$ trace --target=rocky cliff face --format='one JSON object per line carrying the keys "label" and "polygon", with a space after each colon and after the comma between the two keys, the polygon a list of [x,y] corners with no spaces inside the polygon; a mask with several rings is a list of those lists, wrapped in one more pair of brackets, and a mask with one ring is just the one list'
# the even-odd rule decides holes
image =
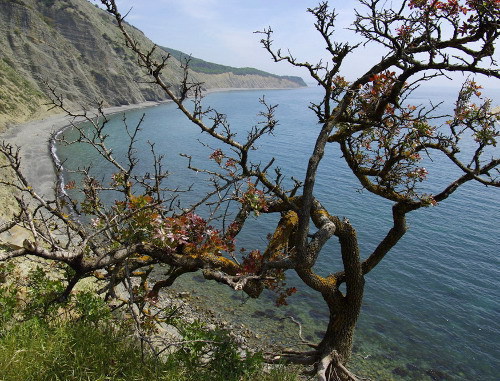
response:
{"label": "rocky cliff face", "polygon": [[[47,109],[47,83],[56,89],[73,109],[102,99],[106,105],[117,105],[164,100],[164,94],[144,82],[144,74],[137,66],[133,54],[127,50],[120,34],[109,15],[86,0],[0,0],[0,129],[8,122],[18,122],[43,116]],[[229,71],[225,73],[213,74],[192,72],[193,80],[204,82],[206,88],[281,88],[305,86],[302,79],[253,74],[243,75]],[[181,74],[180,64],[173,56],[165,73],[166,80],[174,84]],[[131,26],[135,37],[145,49],[154,45],[139,31]]]}

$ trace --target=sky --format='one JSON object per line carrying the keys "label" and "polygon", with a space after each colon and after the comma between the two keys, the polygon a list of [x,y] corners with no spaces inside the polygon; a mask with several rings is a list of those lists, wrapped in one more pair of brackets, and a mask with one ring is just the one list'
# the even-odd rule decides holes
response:
{"label": "sky", "polygon": [[[117,4],[122,14],[130,12],[126,20],[141,30],[156,44],[179,50],[208,61],[236,67],[252,67],[282,75],[298,75],[307,80],[307,71],[293,67],[286,63],[275,63],[259,43],[262,36],[253,32],[270,27],[275,31],[273,38],[276,48],[280,48],[285,52],[289,49],[298,60],[314,63],[327,58],[326,52],[319,33],[314,29],[314,18],[306,9],[318,6],[318,0],[128,0],[117,0]],[[337,1],[336,10],[339,14],[338,20],[339,26],[336,30],[340,39],[353,39],[352,33],[345,30],[354,20],[353,8],[356,1],[348,0],[343,2]],[[347,66],[363,68],[362,60],[354,59]]]}
{"label": "sky", "polygon": [[[122,14],[129,12],[126,20],[141,30],[156,44],[179,50],[198,58],[208,61],[236,67],[252,67],[281,75],[298,75],[311,82],[307,70],[293,67],[285,62],[275,63],[260,44],[261,35],[253,33],[264,28],[272,27],[275,48],[281,48],[283,52],[290,51],[298,60],[315,64],[321,59],[328,62],[328,56],[322,38],[314,27],[314,18],[306,9],[318,6],[318,0],[134,0],[116,0]],[[338,14],[335,35],[337,41],[355,43],[358,37],[351,31],[347,30],[355,18],[354,9],[364,10],[357,0],[332,1],[331,2]],[[377,46],[361,47],[346,61],[344,74],[349,79],[356,78],[372,65],[383,54]],[[487,87],[500,88],[500,80],[486,80]],[[387,4],[392,4],[391,0],[387,0]],[[446,86],[446,80],[441,82]]]}

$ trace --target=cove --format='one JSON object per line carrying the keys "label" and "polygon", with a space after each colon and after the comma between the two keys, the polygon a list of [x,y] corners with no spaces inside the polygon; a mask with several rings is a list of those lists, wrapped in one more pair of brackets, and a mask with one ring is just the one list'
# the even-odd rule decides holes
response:
{"label": "cove", "polygon": [[[358,326],[352,364],[354,370],[378,380],[429,380],[433,379],[480,380],[496,380],[500,356],[500,302],[497,297],[500,277],[498,253],[500,222],[500,194],[483,186],[470,183],[440,205],[410,214],[408,218],[410,230],[378,267],[366,277],[366,289],[363,309]],[[265,163],[273,157],[287,177],[303,178],[306,164],[319,128],[308,106],[309,102],[319,100],[321,93],[316,87],[296,90],[265,90],[212,93],[205,98],[204,103],[226,114],[234,131],[243,138],[246,131],[259,121],[257,114],[261,109],[257,99],[264,94],[269,104],[279,104],[276,116],[279,121],[273,136],[266,136],[258,144],[258,150],[251,153],[253,161]],[[320,299],[292,276],[288,279],[288,285],[297,287],[299,291],[289,299],[289,306],[275,310],[271,294],[259,302],[245,299],[242,295],[194,276],[185,278],[178,287],[192,290],[226,318],[242,322],[264,333],[269,329],[271,338],[278,341],[296,338],[297,329],[283,318],[292,314],[304,324],[305,336],[314,339],[317,332],[323,330],[326,322],[326,307]],[[194,192],[180,195],[182,203],[190,203],[207,189],[206,178],[186,169],[187,161],[180,153],[192,155],[195,166],[210,168],[209,155],[217,146],[206,147],[198,141],[211,144],[171,103],[143,110],[130,111],[125,115],[130,126],[146,113],[137,148],[140,161],[139,171],[146,171],[151,162],[147,141],[154,142],[157,152],[165,155],[165,166],[171,174],[166,183],[172,188],[193,186]],[[330,146],[318,172],[317,196],[332,214],[348,217],[358,233],[361,254],[364,258],[385,234],[391,220],[390,204],[364,191],[344,163],[336,147]],[[74,145],[69,147],[57,146],[57,154],[67,169],[92,164],[99,177],[105,178],[111,176],[110,170],[88,146]],[[265,215],[250,221],[238,238],[238,246],[252,249],[265,247],[267,234],[273,231],[277,221],[275,217]],[[337,269],[340,262],[337,246],[333,240],[323,249],[317,270],[325,274]],[[118,157],[127,145],[122,123],[123,115],[113,115],[109,130],[111,143]],[[444,100],[444,107],[452,107],[454,94],[444,89],[414,95],[413,103]],[[426,187],[432,189],[451,179],[456,172],[444,161],[438,162],[440,175],[431,172]],[[72,175],[66,172],[66,179],[70,180]]]}

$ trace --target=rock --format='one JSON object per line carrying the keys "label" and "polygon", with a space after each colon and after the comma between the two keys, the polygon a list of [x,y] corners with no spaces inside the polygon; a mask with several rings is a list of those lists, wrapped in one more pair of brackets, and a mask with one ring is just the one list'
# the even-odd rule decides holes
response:
{"label": "rock", "polygon": [[405,377],[409,375],[409,371],[406,369],[402,367],[396,367],[398,368],[394,368],[392,371],[393,374],[401,377]]}
{"label": "rock", "polygon": [[260,310],[257,310],[253,312],[251,316],[255,318],[261,318],[266,316],[265,312]]}
{"label": "rock", "polygon": [[276,311],[272,309],[267,309],[264,311],[267,316],[271,317],[276,315]]}
{"label": "rock", "polygon": [[426,374],[430,376],[432,380],[437,381],[444,381],[452,379],[445,373],[445,372],[433,369],[430,369],[426,371]]}
{"label": "rock", "polygon": [[166,337],[164,338],[171,339],[177,341],[182,340],[182,336],[179,331],[175,326],[169,324],[163,323],[158,323],[158,328],[160,336],[161,335]]}
{"label": "rock", "polygon": [[324,319],[325,315],[324,313],[320,312],[320,310],[312,309],[308,311],[308,313],[311,318],[318,320]]}
{"label": "rock", "polygon": [[325,332],[323,331],[315,331],[314,334],[316,337],[317,338],[322,338]]}
{"label": "rock", "polygon": [[406,369],[408,369],[410,371],[414,372],[419,371],[419,368],[415,365],[411,363],[407,363],[406,365]]}
{"label": "rock", "polygon": [[201,275],[195,275],[191,278],[195,281],[199,283],[202,283],[206,281]]}
{"label": "rock", "polygon": [[387,329],[386,326],[381,323],[375,323],[374,325],[374,329],[375,328],[377,332],[382,333],[386,332]]}
{"label": "rock", "polygon": [[208,330],[213,331],[217,329],[215,328],[217,328],[215,324],[210,323],[208,324],[204,327]]}

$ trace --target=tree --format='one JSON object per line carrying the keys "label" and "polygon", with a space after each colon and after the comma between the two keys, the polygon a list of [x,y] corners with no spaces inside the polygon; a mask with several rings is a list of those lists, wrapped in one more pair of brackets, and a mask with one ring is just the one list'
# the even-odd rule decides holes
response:
{"label": "tree", "polygon": [[[308,343],[310,351],[281,351],[278,360],[313,366],[319,380],[357,379],[345,366],[351,352],[353,336],[363,297],[365,277],[401,239],[407,230],[406,215],[413,211],[443,202],[463,184],[474,180],[488,186],[499,187],[499,160],[493,152],[498,134],[498,115],[491,111],[489,100],[473,103],[480,95],[480,88],[472,78],[467,79],[458,94],[454,112],[444,123],[435,113],[437,107],[405,104],[407,98],[420,84],[456,72],[500,78],[493,56],[499,30],[500,4],[494,0],[418,0],[402,1],[398,9],[387,9],[377,0],[359,0],[364,12],[357,10],[352,28],[365,42],[379,45],[385,52],[378,62],[351,82],[341,76],[345,59],[360,46],[334,40],[335,14],[325,1],[309,11],[315,18],[315,26],[324,42],[331,61],[312,65],[274,48],[271,28],[262,31],[262,44],[274,60],[305,68],[323,91],[323,101],[311,106],[321,127],[309,159],[305,178],[288,189],[283,184],[284,176],[273,160],[264,165],[251,162],[251,152],[258,138],[275,130],[274,106],[261,99],[263,122],[251,130],[244,141],[236,140],[224,115],[202,105],[201,84],[190,82],[188,59],[183,65],[185,74],[178,84],[165,83],[161,70],[170,63],[169,56],[159,56],[154,48],[145,51],[131,36],[114,0],[100,0],[107,11],[114,16],[128,46],[137,56],[138,62],[153,83],[164,91],[194,125],[227,149],[214,149],[211,156],[219,170],[196,169],[189,160],[189,168],[210,175],[214,188],[196,204],[186,209],[175,207],[175,192],[167,193],[162,182],[167,176],[152,144],[154,163],[151,173],[137,174],[134,147],[140,125],[128,132],[131,139],[126,163],[120,163],[106,146],[105,126],[109,120],[101,113],[99,119],[83,114],[93,125],[91,132],[80,128],[80,140],[92,145],[117,169],[109,186],[99,182],[84,168],[81,200],[44,200],[30,187],[19,169],[20,157],[14,148],[4,144],[1,148],[17,178],[17,183],[3,181],[31,199],[32,206],[22,197],[17,197],[20,213],[0,231],[19,224],[29,229],[33,236],[23,247],[0,256],[0,261],[29,254],[64,263],[73,270],[62,298],[69,294],[76,283],[86,277],[97,276],[105,280],[104,290],[112,294],[116,285],[133,275],[141,276],[144,292],[141,297],[155,297],[184,273],[202,271],[205,277],[258,297],[264,288],[275,290],[281,303],[295,290],[283,286],[285,271],[294,271],[306,286],[321,294],[329,310],[329,324],[320,343]],[[349,221],[326,209],[314,194],[318,167],[328,144],[336,146],[363,189],[392,202],[392,224],[376,248],[363,259],[360,254],[355,228]],[[251,212],[280,214],[279,222],[264,252],[254,250],[239,260],[234,252],[234,241]],[[421,192],[421,185],[432,166],[427,169],[422,166],[423,157],[436,156],[449,160],[462,172],[457,178],[432,194]],[[326,277],[316,274],[314,266],[326,242],[334,237],[339,241],[342,268]],[[211,222],[194,213],[200,205],[210,202],[213,210],[222,210],[221,205],[236,200],[240,207],[230,223],[224,218],[221,230],[210,226]],[[160,262],[169,266],[168,276],[147,289],[146,282],[152,266]],[[114,205],[105,205],[100,195],[107,191],[119,192]],[[461,146],[469,138],[476,146],[469,157],[462,153]],[[193,112],[185,106],[188,96],[194,103]],[[64,109],[63,101],[56,97],[55,104]],[[90,224],[76,216],[91,216]],[[268,362],[278,361],[276,356],[270,356]]]}

